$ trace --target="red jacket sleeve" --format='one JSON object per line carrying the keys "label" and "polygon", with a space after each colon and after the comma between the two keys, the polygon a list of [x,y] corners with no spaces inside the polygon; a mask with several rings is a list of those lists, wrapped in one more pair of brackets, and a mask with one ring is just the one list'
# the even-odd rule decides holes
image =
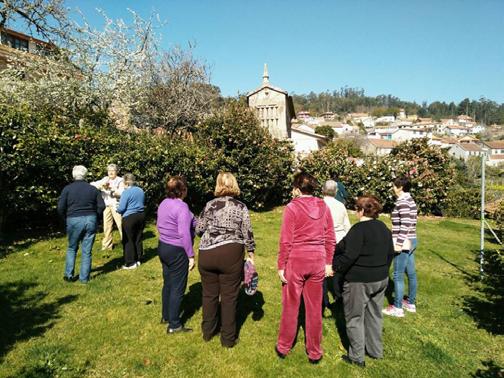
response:
{"label": "red jacket sleeve", "polygon": [[329,208],[326,208],[325,219],[326,217],[325,228],[325,249],[326,253],[325,262],[326,265],[332,265],[332,262],[336,244],[336,240],[333,221]]}
{"label": "red jacket sleeve", "polygon": [[295,220],[295,215],[293,211],[287,206],[284,211],[283,216],[281,228],[279,247],[279,251],[277,264],[278,270],[284,270],[286,266],[288,258],[292,249],[293,240],[294,236]]}

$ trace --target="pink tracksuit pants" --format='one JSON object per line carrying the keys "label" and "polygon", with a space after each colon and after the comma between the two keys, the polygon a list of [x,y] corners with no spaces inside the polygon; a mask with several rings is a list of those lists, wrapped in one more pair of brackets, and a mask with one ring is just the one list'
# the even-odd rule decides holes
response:
{"label": "pink tracksuit pants", "polygon": [[292,347],[298,328],[298,319],[301,297],[303,296],[305,308],[305,327],[306,350],[310,359],[316,360],[322,358],[323,352],[321,347],[322,335],[322,308],[323,282],[325,274],[324,260],[315,257],[311,258],[301,257],[290,257],[285,268],[285,277],[288,282],[282,286],[282,310],[277,347],[278,351],[283,354],[288,354]]}

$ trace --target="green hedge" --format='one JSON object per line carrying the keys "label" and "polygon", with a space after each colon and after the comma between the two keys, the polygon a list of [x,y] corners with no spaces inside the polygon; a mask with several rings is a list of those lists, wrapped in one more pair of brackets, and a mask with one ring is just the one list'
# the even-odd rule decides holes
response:
{"label": "green hedge", "polygon": [[196,212],[212,197],[216,176],[221,169],[236,173],[242,192],[241,199],[251,208],[258,209],[283,203],[286,188],[290,183],[293,160],[291,145],[273,140],[259,125],[252,113],[240,106],[233,105],[203,122],[194,138],[174,138],[151,134],[147,132],[127,133],[110,126],[106,117],[93,124],[83,121],[76,123],[32,112],[27,109],[0,106],[0,139],[1,145],[0,168],[0,182],[4,199],[0,208],[1,220],[8,219],[12,225],[37,222],[45,224],[55,219],[57,198],[63,187],[72,180],[71,173],[73,165],[82,164],[89,168],[89,180],[101,179],[106,173],[106,164],[117,163],[122,173],[133,172],[146,193],[149,211],[153,211],[164,196],[167,175],[184,175],[188,181],[189,191],[187,201]]}
{"label": "green hedge", "polygon": [[301,164],[301,169],[313,174],[322,182],[328,179],[334,179],[341,180],[345,185],[349,194],[350,207],[355,197],[365,194],[373,194],[380,199],[386,211],[390,211],[395,201],[392,190],[392,180],[401,175],[408,175],[411,179],[412,185],[411,192],[417,203],[420,213],[427,214],[433,213],[438,214],[443,210],[448,193],[448,189],[453,183],[454,171],[447,153],[437,148],[429,146],[424,138],[403,143],[394,149],[390,155],[379,157],[367,157],[360,160],[348,159],[348,150],[341,145],[333,144],[308,156]]}

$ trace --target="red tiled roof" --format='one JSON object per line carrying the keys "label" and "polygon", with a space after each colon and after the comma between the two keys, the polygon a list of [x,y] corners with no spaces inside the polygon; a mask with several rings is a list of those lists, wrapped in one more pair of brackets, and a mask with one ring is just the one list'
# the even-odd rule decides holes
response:
{"label": "red tiled roof", "polygon": [[478,145],[474,143],[465,143],[461,144],[458,144],[461,148],[467,151],[475,152],[479,152],[481,151],[481,147]]}
{"label": "red tiled roof", "polygon": [[496,141],[484,142],[485,144],[486,145],[492,149],[504,149],[504,140],[499,140],[501,141]]}
{"label": "red tiled roof", "polygon": [[396,146],[398,144],[394,141],[379,139],[368,139],[369,143],[373,144],[375,147],[380,148],[392,148]]}

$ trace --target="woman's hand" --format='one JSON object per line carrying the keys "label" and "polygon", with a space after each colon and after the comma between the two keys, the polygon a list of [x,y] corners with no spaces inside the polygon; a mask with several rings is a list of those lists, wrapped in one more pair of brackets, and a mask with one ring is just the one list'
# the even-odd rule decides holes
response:
{"label": "woman's hand", "polygon": [[334,274],[332,267],[332,265],[325,265],[325,277],[332,277]]}
{"label": "woman's hand", "polygon": [[278,270],[278,274],[280,279],[283,284],[286,284],[287,282],[287,281],[284,274],[286,272],[283,269],[282,270]]}
{"label": "woman's hand", "polygon": [[194,257],[190,257],[192,258],[189,258],[189,271],[192,271],[195,265],[195,261]]}

